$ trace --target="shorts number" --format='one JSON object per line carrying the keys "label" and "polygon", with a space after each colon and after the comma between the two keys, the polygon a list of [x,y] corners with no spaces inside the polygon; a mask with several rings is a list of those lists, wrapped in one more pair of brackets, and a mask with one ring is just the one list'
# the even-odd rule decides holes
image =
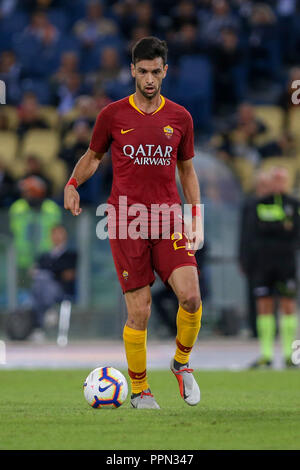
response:
{"label": "shorts number", "polygon": [[185,246],[178,246],[177,243],[183,239],[183,237],[182,233],[178,232],[176,232],[171,235],[171,239],[173,240],[175,239],[173,246],[175,251],[179,249],[185,248]]}
{"label": "shorts number", "polygon": [[[175,251],[179,249],[185,248],[185,245],[178,246],[177,243],[183,239],[183,237],[182,233],[179,232],[175,232],[171,235],[171,239],[176,241],[173,242],[173,247]],[[188,251],[188,256],[194,256],[194,254],[189,252]],[[189,249],[191,245],[189,241],[188,242],[188,247]]]}

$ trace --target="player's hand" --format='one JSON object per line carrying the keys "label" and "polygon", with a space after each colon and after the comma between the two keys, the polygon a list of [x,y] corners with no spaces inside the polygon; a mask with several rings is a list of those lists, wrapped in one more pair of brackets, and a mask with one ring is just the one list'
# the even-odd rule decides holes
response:
{"label": "player's hand", "polygon": [[189,251],[195,253],[197,250],[202,248],[204,243],[204,233],[203,226],[202,217],[197,216],[192,218],[192,223],[188,226],[185,234],[188,240],[188,243]]}
{"label": "player's hand", "polygon": [[75,216],[77,216],[81,214],[82,210],[80,207],[80,197],[78,192],[73,185],[67,185],[64,190],[64,208],[71,211],[71,213]]}

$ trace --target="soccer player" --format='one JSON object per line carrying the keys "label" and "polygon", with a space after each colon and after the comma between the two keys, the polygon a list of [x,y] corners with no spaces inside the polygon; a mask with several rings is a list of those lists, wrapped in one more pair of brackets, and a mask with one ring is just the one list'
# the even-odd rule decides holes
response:
{"label": "soccer player", "polygon": [[288,171],[282,167],[274,167],[270,173],[270,184],[271,194],[258,199],[252,210],[252,219],[248,225],[250,233],[247,238],[252,247],[252,251],[254,270],[253,274],[254,282],[254,294],[257,300],[257,329],[261,352],[260,358],[252,364],[251,368],[264,368],[272,366],[274,351],[274,343],[276,331],[275,306],[275,299],[279,299],[280,320],[279,329],[282,345],[284,362],[286,367],[294,367],[291,357],[292,353],[292,343],[296,339],[298,322],[296,304],[297,285],[296,274],[296,251],[299,246],[300,222],[300,205],[298,200],[288,194]]}
{"label": "soccer player", "polygon": [[128,314],[123,334],[132,394],[131,403],[132,408],[160,408],[152,394],[147,380],[146,361],[147,326],[151,310],[151,286],[155,280],[154,271],[172,288],[178,299],[176,350],[170,366],[178,382],[181,396],[188,405],[196,405],[200,400],[200,390],[189,366],[189,357],[200,330],[202,311],[202,306],[197,269],[194,253],[202,242],[203,234],[200,209],[200,189],[192,161],[194,154],[193,123],[191,116],[186,109],[160,95],[162,82],[168,72],[166,42],[154,37],[146,37],[137,42],[132,51],[131,75],[135,80],[135,94],[110,104],[98,114],[89,148],[76,165],[70,179],[65,188],[65,208],[77,217],[81,212],[79,195],[76,188],[94,174],[104,154],[111,148],[113,172],[113,183],[108,203],[114,207],[118,216],[124,211],[123,202],[126,195],[128,213],[133,204],[142,204],[148,210],[144,215],[146,226],[150,225],[155,213],[157,205],[178,206],[182,214],[175,176],[177,167],[186,202],[192,206],[192,228],[187,235],[181,219],[178,231],[179,218],[174,216],[169,236],[163,236],[164,227],[161,220],[154,227],[154,237],[144,234],[137,238],[120,236],[123,220],[116,224],[118,235],[109,239],[117,273],[125,298]]}

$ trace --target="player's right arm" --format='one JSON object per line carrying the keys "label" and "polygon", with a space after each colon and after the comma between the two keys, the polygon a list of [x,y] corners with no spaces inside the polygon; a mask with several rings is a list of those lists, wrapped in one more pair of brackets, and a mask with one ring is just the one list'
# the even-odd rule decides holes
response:
{"label": "player's right arm", "polygon": [[[85,154],[79,160],[74,169],[68,184],[66,185],[64,193],[64,207],[68,210],[75,216],[79,215],[83,211],[80,207],[80,199],[79,194],[76,189],[76,187],[82,184],[94,174],[98,167],[100,162],[104,155],[109,149],[112,139],[111,131],[112,127],[113,108],[113,104],[107,106],[98,114],[92,135],[89,147]],[[75,185],[69,184],[73,181]]]}
{"label": "player's right arm", "polygon": [[[77,163],[74,169],[69,181],[76,181],[77,186],[79,186],[93,176],[97,169],[101,160],[103,157],[104,153],[97,153],[89,148],[86,152],[80,159]],[[76,188],[73,184],[66,184],[64,191],[64,208],[71,211],[74,216],[78,216],[83,211],[80,207],[80,197],[78,192]]]}

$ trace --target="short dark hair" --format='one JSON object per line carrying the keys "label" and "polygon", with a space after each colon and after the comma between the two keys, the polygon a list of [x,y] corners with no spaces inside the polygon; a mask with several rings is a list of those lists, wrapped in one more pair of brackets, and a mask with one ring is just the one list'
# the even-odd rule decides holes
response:
{"label": "short dark hair", "polygon": [[152,60],[158,57],[162,58],[164,65],[167,63],[167,56],[168,50],[166,41],[160,39],[152,36],[148,36],[150,37],[145,37],[141,39],[133,46],[132,51],[132,63],[135,65],[138,61],[143,60]]}

